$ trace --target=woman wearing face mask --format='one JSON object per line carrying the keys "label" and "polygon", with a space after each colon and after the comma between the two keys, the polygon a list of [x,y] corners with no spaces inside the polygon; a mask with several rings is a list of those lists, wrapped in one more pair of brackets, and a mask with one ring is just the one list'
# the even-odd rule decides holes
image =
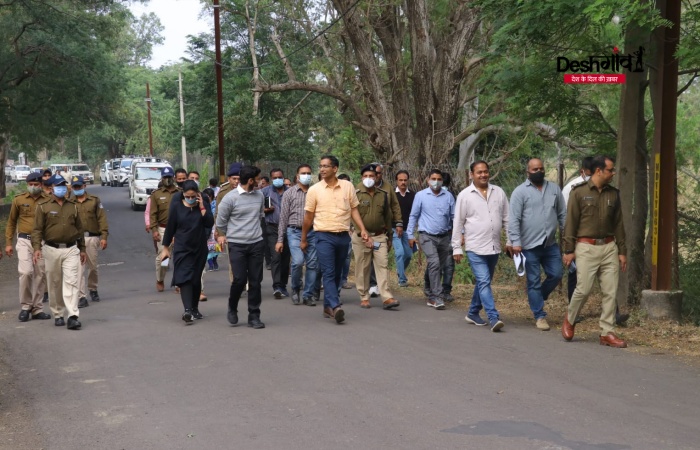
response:
{"label": "woman wearing face mask", "polygon": [[200,296],[202,290],[201,277],[207,258],[207,231],[213,227],[214,221],[208,199],[203,198],[196,183],[190,179],[183,183],[183,191],[181,196],[177,196],[170,205],[168,220],[164,235],[163,244],[162,259],[170,257],[169,245],[175,240],[173,252],[174,271],[171,285],[179,287],[184,309],[182,319],[188,325],[192,324],[194,319],[204,318],[198,308]]}

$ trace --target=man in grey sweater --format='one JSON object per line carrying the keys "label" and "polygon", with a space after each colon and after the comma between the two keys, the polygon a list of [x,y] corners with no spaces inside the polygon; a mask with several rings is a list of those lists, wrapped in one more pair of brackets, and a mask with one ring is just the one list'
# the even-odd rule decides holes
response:
{"label": "man in grey sweater", "polygon": [[241,169],[239,186],[226,194],[217,206],[216,228],[218,233],[218,244],[228,244],[230,264],[233,274],[233,280],[230,290],[228,314],[228,320],[231,325],[238,325],[238,304],[242,293],[248,283],[248,326],[257,329],[265,328],[264,324],[260,319],[261,291],[265,243],[262,236],[261,220],[264,216],[264,195],[254,188],[259,182],[260,169],[254,166],[246,166]]}

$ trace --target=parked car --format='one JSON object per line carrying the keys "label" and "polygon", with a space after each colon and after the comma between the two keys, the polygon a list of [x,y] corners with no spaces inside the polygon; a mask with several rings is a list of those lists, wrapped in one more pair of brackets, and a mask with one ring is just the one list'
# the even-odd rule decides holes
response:
{"label": "parked car", "polygon": [[92,171],[87,164],[68,164],[68,170],[73,177],[78,175],[84,178],[85,183],[92,184],[94,183],[94,175]]}
{"label": "parked car", "polygon": [[17,182],[24,181],[26,178],[30,173],[30,167],[26,165],[18,165],[13,167],[12,176],[13,181]]}
{"label": "parked car", "polygon": [[170,165],[168,162],[159,158],[151,158],[147,157],[142,161],[134,163],[131,168],[132,169],[131,180],[129,184],[129,193],[132,210],[136,211],[144,209],[147,201],[152,192],[156,189],[161,178],[161,172],[163,168]]}
{"label": "parked car", "polygon": [[101,186],[104,186],[110,183],[109,172],[111,167],[111,163],[112,162],[104,160],[106,161],[101,165],[100,170],[100,176]]}
{"label": "parked car", "polygon": [[114,188],[117,184],[117,181],[119,177],[119,171],[121,162],[121,158],[117,158],[110,160],[109,179],[109,185]]}

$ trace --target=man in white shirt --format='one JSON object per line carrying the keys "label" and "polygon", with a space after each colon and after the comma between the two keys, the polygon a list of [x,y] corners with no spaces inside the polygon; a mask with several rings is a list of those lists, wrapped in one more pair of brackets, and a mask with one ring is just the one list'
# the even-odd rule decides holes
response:
{"label": "man in white shirt", "polygon": [[[476,161],[470,165],[472,184],[463,190],[457,197],[452,234],[453,259],[458,263],[462,262],[463,254],[461,243],[464,230],[464,246],[476,281],[470,307],[465,320],[469,323],[480,326],[488,325],[478,314],[483,307],[486,311],[491,331],[497,332],[504,326],[495,307],[491,283],[501,249],[501,231],[508,228],[509,212],[509,204],[506,194],[500,187],[489,184],[490,175],[488,163],[484,161]],[[507,242],[507,250],[511,250],[510,242]]]}

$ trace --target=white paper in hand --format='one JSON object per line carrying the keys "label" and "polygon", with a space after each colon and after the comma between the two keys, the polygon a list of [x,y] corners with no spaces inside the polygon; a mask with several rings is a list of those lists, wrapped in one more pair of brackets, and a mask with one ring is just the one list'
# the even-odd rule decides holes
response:
{"label": "white paper in hand", "polygon": [[526,259],[523,253],[518,253],[520,254],[514,254],[513,259],[518,276],[522,277],[526,274],[525,265]]}
{"label": "white paper in hand", "polygon": [[161,266],[164,267],[168,267],[169,265],[170,258],[166,258],[161,261]]}

